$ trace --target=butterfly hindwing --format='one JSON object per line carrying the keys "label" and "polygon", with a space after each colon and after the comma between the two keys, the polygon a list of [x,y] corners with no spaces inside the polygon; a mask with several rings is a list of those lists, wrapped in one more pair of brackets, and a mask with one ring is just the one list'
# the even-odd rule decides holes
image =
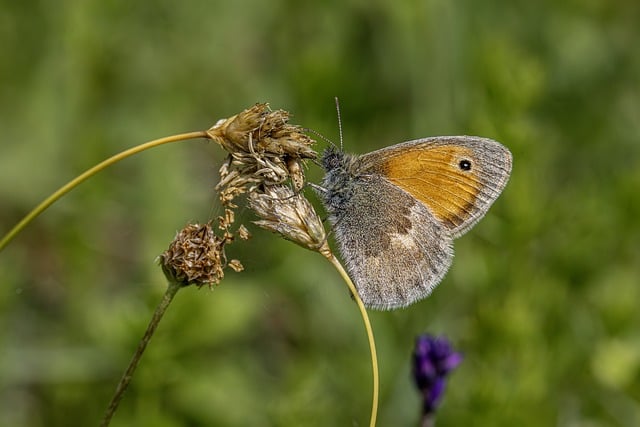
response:
{"label": "butterfly hindwing", "polygon": [[434,287],[440,282],[451,264],[453,254],[449,232],[437,222],[423,204],[417,202],[414,198],[379,176],[363,176],[350,184],[358,187],[354,195],[332,214],[333,229],[348,270],[365,305],[370,308],[389,309],[406,306],[429,295]]}

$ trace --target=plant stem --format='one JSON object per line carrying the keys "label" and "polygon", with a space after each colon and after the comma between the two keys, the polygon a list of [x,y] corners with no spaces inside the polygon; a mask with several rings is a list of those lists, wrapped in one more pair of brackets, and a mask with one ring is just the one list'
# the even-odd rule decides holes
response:
{"label": "plant stem", "polygon": [[423,414],[422,419],[421,417],[420,427],[434,427],[435,425],[435,416],[432,412],[427,414]]}
{"label": "plant stem", "polygon": [[99,427],[104,427],[108,426],[130,382],[140,360],[147,346],[165,312],[179,289],[182,288],[180,284],[170,281],[166,291],[161,301],[156,309],[144,335],[138,345],[137,349],[119,383]]}
{"label": "plant stem", "polygon": [[326,257],[338,271],[348,286],[359,308],[365,327],[368,339],[371,357],[373,382],[373,388],[372,405],[370,421],[370,427],[374,427],[376,424],[378,407],[379,393],[379,377],[377,357],[376,347],[373,333],[370,321],[365,307],[351,279],[337,258],[331,252],[325,251],[320,252]]}
{"label": "plant stem", "polygon": [[0,251],[21,231],[34,219],[56,201],[77,186],[100,171],[117,162],[138,153],[157,146],[169,143],[198,138],[208,138],[206,131],[196,131],[187,133],[179,134],[157,139],[131,148],[115,155],[84,172],[60,188],[48,197],[31,211],[0,240]]}

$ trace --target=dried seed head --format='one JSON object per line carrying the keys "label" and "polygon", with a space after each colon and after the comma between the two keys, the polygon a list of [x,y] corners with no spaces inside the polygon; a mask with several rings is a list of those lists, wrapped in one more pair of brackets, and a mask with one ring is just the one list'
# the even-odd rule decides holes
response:
{"label": "dried seed head", "polygon": [[[310,147],[316,142],[303,133],[303,129],[288,123],[289,113],[283,110],[271,111],[267,104],[258,104],[230,118],[221,120],[207,132],[208,136],[230,153],[220,169],[220,180],[216,188],[223,206],[234,210],[237,206],[234,202],[238,195],[248,193],[249,206],[260,218],[255,224],[274,232],[306,248],[326,254],[330,253],[323,225],[313,207],[301,193],[305,183],[304,168],[304,160],[317,158],[317,153]],[[246,229],[241,227],[237,233],[240,238],[244,238]],[[225,224],[227,216],[219,221]]]}
{"label": "dried seed head", "polygon": [[220,170],[221,179],[216,188],[223,206],[236,207],[233,201],[238,195],[255,190],[264,185],[280,185],[290,179],[297,191],[301,190],[304,184],[303,160],[317,158],[317,153],[310,147],[316,142],[303,133],[303,128],[288,123],[289,113],[282,110],[271,111],[267,104],[258,104],[230,118],[221,120],[207,132],[209,137],[230,153]]}
{"label": "dried seed head", "polygon": [[[194,224],[189,224],[177,234],[167,250],[159,256],[159,262],[168,279],[186,286],[193,284],[199,287],[206,285],[211,286],[219,284],[224,276],[224,269],[228,266],[237,272],[242,271],[242,264],[237,260],[232,260],[227,263],[225,251],[225,246],[233,241],[235,235],[228,230],[233,220],[232,212],[224,217],[218,217],[218,228],[223,231],[223,236],[217,236],[210,222],[204,225]],[[241,231],[244,227],[238,230],[239,235],[247,235]]]}
{"label": "dried seed head", "polygon": [[224,275],[223,267],[226,263],[224,252],[225,239],[216,236],[210,224],[189,224],[178,233],[168,249],[159,257],[162,268],[168,278],[185,286],[193,284],[198,286],[218,284]]}
{"label": "dried seed head", "polygon": [[249,198],[249,206],[261,219],[253,222],[261,227],[281,235],[285,238],[311,250],[318,251],[327,246],[325,228],[310,202],[300,194],[296,194],[290,187],[280,185],[264,187],[264,192],[251,192]]}
{"label": "dried seed head", "polygon": [[303,128],[288,123],[289,113],[283,110],[271,111],[267,103],[259,103],[228,119],[222,119],[207,131],[210,138],[221,145],[228,153],[268,153],[277,155],[311,159],[317,157],[317,153],[310,146],[315,142],[303,133]]}

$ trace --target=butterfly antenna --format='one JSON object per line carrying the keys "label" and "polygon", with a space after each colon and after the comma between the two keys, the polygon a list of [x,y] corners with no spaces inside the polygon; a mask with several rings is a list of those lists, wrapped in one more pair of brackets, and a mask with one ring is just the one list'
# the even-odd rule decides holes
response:
{"label": "butterfly antenna", "polygon": [[343,151],[343,137],[342,126],[340,109],[338,97],[336,95],[335,100],[337,115],[339,130],[340,151]]}
{"label": "butterfly antenna", "polygon": [[320,139],[335,147],[335,143],[317,131],[316,131],[313,129],[308,128],[304,128],[304,131],[310,133],[314,134],[316,136]]}

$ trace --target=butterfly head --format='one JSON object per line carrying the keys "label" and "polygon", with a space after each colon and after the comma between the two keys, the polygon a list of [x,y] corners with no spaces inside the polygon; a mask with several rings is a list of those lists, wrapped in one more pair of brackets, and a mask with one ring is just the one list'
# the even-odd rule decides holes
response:
{"label": "butterfly head", "polygon": [[334,146],[329,146],[323,153],[321,159],[321,163],[324,170],[328,172],[333,171],[337,169],[344,169],[346,165],[346,154]]}

